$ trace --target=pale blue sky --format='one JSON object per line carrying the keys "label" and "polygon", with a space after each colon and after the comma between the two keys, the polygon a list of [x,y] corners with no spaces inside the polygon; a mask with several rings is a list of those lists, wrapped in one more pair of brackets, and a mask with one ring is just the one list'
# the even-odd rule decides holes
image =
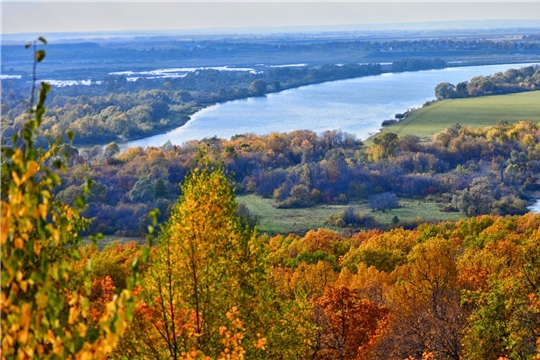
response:
{"label": "pale blue sky", "polygon": [[51,32],[76,32],[99,31],[190,29],[289,26],[363,24],[463,20],[524,19],[538,19],[540,24],[540,2],[534,1],[516,3],[487,1],[477,2],[444,2],[440,1],[406,2],[294,2],[203,2],[199,1],[183,2],[98,1],[88,2],[70,1],[52,2],[45,1],[27,2],[4,0],[2,4],[2,33],[7,34],[30,32],[46,33]]}

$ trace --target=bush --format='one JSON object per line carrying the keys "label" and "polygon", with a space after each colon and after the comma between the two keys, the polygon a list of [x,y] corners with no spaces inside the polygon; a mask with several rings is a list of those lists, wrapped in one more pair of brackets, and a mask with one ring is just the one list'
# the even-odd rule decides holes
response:
{"label": "bush", "polygon": [[393,193],[388,192],[384,192],[384,193],[373,195],[368,198],[368,202],[373,211],[377,211],[379,210],[383,211],[388,210],[399,207],[399,202],[397,196]]}
{"label": "bush", "polygon": [[361,214],[355,213],[353,207],[348,207],[344,212],[334,215],[329,216],[326,222],[330,225],[341,227],[351,226],[356,227],[375,228],[380,226],[379,222],[370,214]]}
{"label": "bush", "polygon": [[392,119],[390,120],[385,120],[381,123],[381,127],[382,125],[383,127],[391,125],[398,122],[397,120]]}

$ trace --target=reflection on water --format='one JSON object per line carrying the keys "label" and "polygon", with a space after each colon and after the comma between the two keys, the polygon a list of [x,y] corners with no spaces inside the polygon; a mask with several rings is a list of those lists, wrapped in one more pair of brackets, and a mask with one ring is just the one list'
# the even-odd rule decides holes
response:
{"label": "reflection on water", "polygon": [[354,134],[361,139],[365,139],[378,131],[383,120],[394,118],[395,113],[400,113],[434,99],[434,88],[438,83],[446,81],[455,84],[477,75],[488,75],[511,68],[517,68],[531,64],[498,65],[451,68],[437,70],[386,74],[324,83],[292,89],[262,97],[237,100],[209,107],[194,114],[187,124],[167,133],[125,143],[122,148],[141,146],[160,146],[169,141],[179,145],[190,140],[212,137],[229,138],[234,135],[249,132],[260,134],[306,129],[321,132],[327,130],[341,130]]}

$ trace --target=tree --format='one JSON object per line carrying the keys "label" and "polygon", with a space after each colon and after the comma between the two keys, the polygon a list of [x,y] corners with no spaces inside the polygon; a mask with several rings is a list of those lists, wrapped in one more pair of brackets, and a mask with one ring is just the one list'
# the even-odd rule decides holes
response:
{"label": "tree", "polygon": [[397,270],[399,280],[393,289],[392,322],[385,337],[378,343],[373,351],[380,358],[404,359],[408,357],[421,358],[423,353],[432,353],[435,359],[453,359],[458,360],[462,358],[462,335],[466,322],[466,314],[460,306],[459,290],[457,286],[458,272],[455,259],[456,253],[455,245],[449,240],[435,237],[418,244],[412,250],[408,257],[409,262]]}
{"label": "tree", "polygon": [[64,144],[60,145],[59,155],[66,159],[68,164],[72,165],[75,159],[79,154],[79,153],[78,149],[70,145],[71,144]]}
{"label": "tree", "polygon": [[114,142],[112,142],[105,146],[103,154],[107,159],[116,155],[120,152],[120,148],[118,144]]}
{"label": "tree", "polygon": [[220,328],[228,323],[228,313],[234,310],[236,318],[242,322],[242,337],[241,344],[248,358],[272,357],[264,353],[262,344],[267,340],[273,351],[280,352],[280,343],[272,336],[282,336],[293,329],[282,331],[290,325],[278,323],[285,308],[277,309],[270,302],[272,295],[266,284],[266,270],[263,255],[263,245],[252,228],[236,214],[237,206],[230,178],[225,175],[223,165],[211,165],[210,161],[204,160],[185,177],[182,194],[168,222],[163,226],[153,263],[148,272],[143,292],[145,303],[136,319],[138,325],[130,338],[135,340],[128,347],[133,347],[143,357],[180,359],[186,353],[217,357],[223,350],[222,334]]}
{"label": "tree", "polygon": [[390,157],[396,149],[399,143],[399,137],[394,133],[388,132],[376,136],[373,140],[373,145],[371,149],[371,157],[376,161]]}
{"label": "tree", "polygon": [[346,287],[342,286],[328,286],[323,296],[315,302],[314,310],[316,322],[320,329],[317,335],[314,353],[311,358],[316,359],[360,359],[363,353],[386,326],[388,319],[388,309],[368,300],[362,299],[355,293]]}
{"label": "tree", "polygon": [[[454,97],[455,93],[455,87],[454,85],[447,82],[442,82],[444,83],[439,83],[435,88],[435,96],[437,100],[441,100]],[[460,90],[462,90],[461,87]]]}
{"label": "tree", "polygon": [[166,185],[164,180],[161,178],[159,178],[156,183],[155,188],[155,197],[158,198],[167,198],[167,197],[169,194],[169,192]]}
{"label": "tree", "polygon": [[372,195],[368,199],[369,204],[373,211],[377,211],[379,210],[383,211],[388,210],[399,207],[399,202],[397,196],[393,193],[388,192],[384,192],[384,193]]}
{"label": "tree", "polygon": [[262,95],[266,94],[267,90],[267,86],[266,82],[260,79],[258,79],[251,82],[250,87],[251,92],[256,95],[262,96]]}
{"label": "tree", "polygon": [[[29,107],[31,115],[23,126],[20,136],[14,134],[11,146],[2,145],[1,218],[1,301],[2,359],[36,358],[104,358],[114,349],[127,326],[133,300],[128,289],[119,293],[116,298],[104,302],[105,309],[94,326],[89,326],[89,282],[81,289],[73,289],[68,286],[70,280],[81,272],[74,267],[80,257],[82,240],[77,233],[87,225],[79,214],[85,200],[81,197],[76,201],[78,207],[74,208],[60,202],[52,194],[61,181],[56,170],[65,170],[65,166],[58,158],[60,147],[60,139],[44,148],[36,148],[35,138],[45,113],[45,101],[51,85],[42,82],[36,106]],[[36,64],[46,56],[44,50],[35,50]],[[46,44],[45,38],[37,39]],[[29,104],[33,105],[33,93]],[[129,286],[133,285],[133,278]]]}
{"label": "tree", "polygon": [[155,194],[155,187],[149,178],[145,176],[139,179],[134,185],[132,189],[129,193],[129,197],[131,201],[136,202],[140,201],[145,202],[154,200]]}
{"label": "tree", "polygon": [[[513,359],[533,359],[538,357],[540,346],[540,322],[538,297],[540,293],[540,253],[538,224],[534,221],[529,223],[522,229],[536,229],[528,236],[519,235],[519,247],[512,241],[506,240],[488,244],[482,251],[493,257],[494,262],[502,271],[486,271],[485,286],[466,293],[465,303],[474,309],[468,319],[468,325],[464,332],[463,342],[466,358],[471,359],[481,359],[503,357]],[[515,219],[508,221],[503,228],[515,229],[516,224]],[[517,221],[517,225],[526,219],[527,215]],[[501,229],[501,223],[494,225],[497,230]],[[515,250],[515,254],[508,252],[510,248]]]}
{"label": "tree", "polygon": [[468,95],[467,87],[468,83],[469,82],[465,81],[457,84],[455,88],[455,96],[458,97],[467,97]]}
{"label": "tree", "polygon": [[492,193],[492,187],[488,178],[482,177],[473,180],[470,187],[461,191],[454,195],[452,201],[453,205],[457,207],[463,213],[468,216],[474,216],[482,214],[490,213],[492,204],[494,200]]}

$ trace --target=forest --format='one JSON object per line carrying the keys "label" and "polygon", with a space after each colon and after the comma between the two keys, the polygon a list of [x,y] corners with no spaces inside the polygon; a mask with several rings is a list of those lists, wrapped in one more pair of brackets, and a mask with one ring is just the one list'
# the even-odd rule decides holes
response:
{"label": "forest", "polygon": [[[183,146],[167,144],[160,148],[131,148],[121,154],[116,143],[79,152],[69,145],[63,145],[60,151],[68,157],[69,165],[56,192],[59,199],[72,205],[83,192],[86,178],[92,178],[94,183],[87,200],[88,205],[82,214],[93,221],[89,230],[122,236],[141,236],[149,222],[148,211],[157,207],[161,213],[160,219],[166,219],[181,191],[178,185],[193,166],[199,149],[209,149],[226,167],[227,173],[234,177],[237,194],[249,193],[275,199],[279,207],[308,207],[320,204],[352,204],[368,201],[374,211],[382,211],[399,206],[399,199],[421,199],[445,204],[444,211],[460,211],[465,217],[485,214],[514,215],[527,213],[531,193],[540,190],[540,153],[537,145],[540,140],[540,125],[524,122],[511,125],[501,121],[497,126],[475,129],[455,125],[436,135],[431,142],[422,142],[416,137],[408,135],[401,137],[391,133],[379,135],[370,147],[365,146],[353,136],[339,131],[328,131],[320,135],[306,130],[287,133],[274,133],[262,136],[251,134],[238,135],[229,140],[213,138],[189,142]],[[370,213],[337,214],[328,223],[339,227],[368,228],[380,227]],[[396,224],[400,226],[415,227],[419,222]],[[434,219],[419,219],[420,222]]]}
{"label": "forest", "polygon": [[[532,359],[540,356],[540,250],[540,216],[530,213],[518,216],[482,215],[453,223],[421,224],[413,229],[361,230],[347,237],[325,228],[302,235],[263,236],[237,212],[232,176],[210,147],[200,149],[182,181],[181,193],[167,220],[158,223],[156,211],[149,213],[148,245],[114,244],[98,252],[96,244],[84,246],[78,232],[89,225],[81,215],[87,193],[91,199],[91,184],[87,183],[73,206],[63,203],[54,190],[63,183],[58,174],[69,166],[62,162],[64,146],[58,141],[45,148],[36,148],[35,135],[42,122],[48,85],[43,83],[33,119],[27,122],[20,137],[12,139],[21,147],[3,147],[2,180],[2,357],[68,358],[275,359]],[[516,146],[539,134],[532,123],[481,130],[504,144],[513,133]],[[380,160],[389,155],[382,138],[369,155]],[[451,132],[440,134],[437,141],[454,140]]]}
{"label": "forest", "polygon": [[[319,134],[305,130],[264,135],[240,134],[228,140],[209,138],[179,146],[168,143],[159,148],[131,148],[121,153],[117,142],[80,151],[71,144],[78,134],[70,125],[55,129],[50,114],[59,122],[69,108],[74,119],[134,112],[165,113],[173,92],[179,105],[186,90],[151,90],[110,95],[110,99],[81,95],[79,100],[53,93],[49,84],[43,81],[34,99],[20,106],[16,128],[4,133],[1,151],[1,350],[3,359],[173,359],[177,360],[244,359],[408,359],[539,359],[540,349],[540,216],[526,210],[531,194],[540,190],[540,124],[525,121],[512,124],[502,121],[493,126],[475,129],[455,124],[423,143],[418,137],[384,133],[375,137],[369,147],[349,134],[334,130]],[[274,199],[280,207],[309,207],[321,204],[368,202],[373,213],[398,207],[400,199],[414,198],[442,203],[446,211],[460,211],[465,217],[457,222],[436,222],[425,219],[382,228],[368,215],[348,210],[329,219],[329,225],[349,231],[322,228],[301,234],[260,234],[256,218],[238,204],[235,195],[246,193]],[[100,249],[104,234],[146,236],[147,243],[116,243]],[[250,80],[249,91],[269,90],[252,83],[261,79]],[[46,54],[34,53],[37,64]],[[358,72],[375,68],[358,66]]]}

